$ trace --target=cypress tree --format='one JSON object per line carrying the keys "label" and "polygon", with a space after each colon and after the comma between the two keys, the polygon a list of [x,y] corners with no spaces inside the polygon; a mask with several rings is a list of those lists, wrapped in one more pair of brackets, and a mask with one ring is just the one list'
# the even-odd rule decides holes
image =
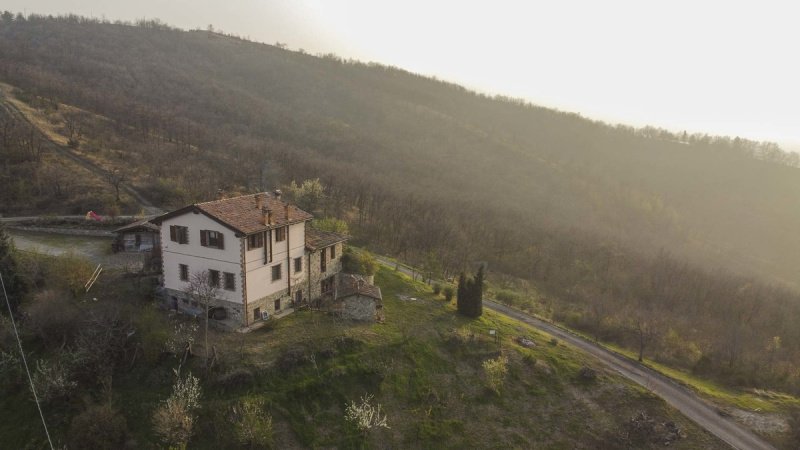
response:
{"label": "cypress tree", "polygon": [[471,298],[471,303],[472,317],[478,317],[482,315],[482,299],[484,280],[485,275],[483,265],[481,265],[477,274],[473,280],[473,286]]}
{"label": "cypress tree", "polygon": [[467,297],[466,280],[465,272],[461,272],[459,278],[457,288],[457,311],[462,314],[467,314],[466,309],[468,301]]}

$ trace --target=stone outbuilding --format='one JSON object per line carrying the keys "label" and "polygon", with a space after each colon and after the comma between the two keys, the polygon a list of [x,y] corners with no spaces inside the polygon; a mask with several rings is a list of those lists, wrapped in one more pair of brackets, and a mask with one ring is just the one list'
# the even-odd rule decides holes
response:
{"label": "stone outbuilding", "polygon": [[380,288],[371,284],[363,277],[359,275],[345,274],[341,274],[336,299],[331,308],[332,311],[340,314],[344,318],[359,321],[376,321],[381,322],[385,319],[383,309],[382,296]]}

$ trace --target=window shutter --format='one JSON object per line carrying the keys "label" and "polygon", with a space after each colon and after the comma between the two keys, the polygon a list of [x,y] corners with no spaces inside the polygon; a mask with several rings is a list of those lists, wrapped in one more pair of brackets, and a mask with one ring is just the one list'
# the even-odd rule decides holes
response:
{"label": "window shutter", "polygon": [[222,233],[218,233],[218,248],[220,249],[224,249],[224,234]]}
{"label": "window shutter", "polygon": [[170,228],[170,240],[173,241],[177,242],[177,238],[176,227],[175,225],[171,225]]}
{"label": "window shutter", "polygon": [[207,230],[201,230],[200,233],[201,242],[201,246],[208,246]]}

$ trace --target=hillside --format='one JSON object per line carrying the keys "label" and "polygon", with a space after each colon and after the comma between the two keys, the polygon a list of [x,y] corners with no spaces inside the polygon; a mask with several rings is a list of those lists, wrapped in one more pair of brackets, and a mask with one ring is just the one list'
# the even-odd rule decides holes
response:
{"label": "hillside", "polygon": [[[139,134],[138,141],[121,142],[103,130],[91,136],[94,146],[107,144],[150,175],[139,181],[177,204],[210,197],[218,188],[249,190],[261,183],[263,164],[271,166],[269,185],[319,176],[342,203],[357,206],[363,219],[378,221],[399,203],[423,217],[441,209],[457,214],[498,216],[491,228],[508,228],[527,223],[552,228],[570,228],[601,238],[611,238],[640,251],[653,252],[662,248],[706,264],[723,264],[734,269],[796,284],[800,251],[800,212],[796,195],[800,190],[796,167],[756,159],[752,156],[795,164],[797,160],[768,145],[704,136],[677,136],[654,130],[635,130],[588,121],[577,116],[503,99],[480,96],[454,85],[414,75],[397,69],[304,54],[208,32],[175,30],[151,21],[129,26],[72,18],[47,19],[33,16],[26,20],[7,20],[0,24],[0,79],[55,105],[60,102],[103,116],[114,133]],[[463,219],[437,225],[437,234],[450,235]],[[423,241],[407,250],[426,251],[434,245]]]}
{"label": "hillside", "polygon": [[[145,205],[123,192],[117,200],[110,173],[157,206],[171,208],[214,197],[219,189],[243,193],[319,178],[325,196],[301,204],[319,216],[344,218],[358,243],[425,268],[431,274],[448,278],[487,260],[492,284],[512,303],[677,368],[742,389],[775,389],[800,394],[799,272],[800,260],[800,181],[797,155],[784,153],[771,144],[608,125],[505,98],[489,98],[453,85],[393,68],[297,52],[206,31],[180,31],[151,20],[129,25],[70,17],[5,17],[0,23],[0,78],[2,93],[0,191],[0,214],[138,212]],[[92,164],[94,172],[71,166],[66,154]],[[286,191],[296,201],[302,200],[292,188]]]}
{"label": "hillside", "polygon": [[[488,312],[476,322],[455,315],[454,307],[432,297],[429,287],[384,269],[376,277],[385,294],[386,324],[352,324],[318,312],[301,311],[250,334],[215,333],[209,338],[220,356],[212,371],[203,370],[201,357],[189,358],[180,370],[183,377],[190,372],[200,378],[201,396],[194,434],[188,448],[237,448],[237,410],[244,401],[258,402],[272,419],[273,448],[577,448],[660,448],[667,442],[679,449],[726,447],[653,395],[600,367],[589,357],[522,324]],[[86,318],[71,323],[46,321],[35,305],[48,299],[40,295],[23,307],[32,314],[24,329],[26,347],[39,349],[30,355],[37,367],[48,367],[72,388],[63,393],[52,386],[43,406],[55,445],[75,448],[116,437],[112,430],[126,430],[122,438],[130,448],[153,448],[159,444],[153,428],[153,413],[168,395],[180,357],[163,351],[183,335],[178,330],[191,323],[182,318],[168,320],[162,312],[153,312],[134,279],[112,274],[95,292],[99,302],[48,301],[64,315],[72,317],[78,308]],[[0,364],[3,375],[0,385],[0,433],[6,446],[38,448],[43,442],[34,405],[28,399],[24,376],[14,365]],[[390,427],[362,434],[350,427],[343,417],[346,404],[370,393],[381,406]],[[491,389],[482,363],[500,355],[508,357],[507,373],[497,393]],[[109,413],[96,419],[103,424],[89,442],[80,418],[106,404]],[[47,351],[62,333],[66,332],[65,351]],[[527,336],[536,343],[534,348],[525,348],[515,342],[517,336]],[[578,375],[585,366],[598,371],[595,380]],[[89,359],[89,366],[71,366],[71,358]],[[83,351],[86,346],[103,351],[101,359]],[[90,342],[84,338],[107,332],[108,339]],[[44,289],[58,289],[59,277],[52,277]],[[108,426],[109,416],[125,418],[121,425]],[[195,353],[203,354],[200,332],[195,338]],[[120,337],[132,323],[137,332],[125,339]],[[497,329],[501,338],[498,342],[488,336],[488,329]],[[0,352],[10,351],[11,342],[1,339]],[[413,296],[415,300],[402,300],[400,295]]]}

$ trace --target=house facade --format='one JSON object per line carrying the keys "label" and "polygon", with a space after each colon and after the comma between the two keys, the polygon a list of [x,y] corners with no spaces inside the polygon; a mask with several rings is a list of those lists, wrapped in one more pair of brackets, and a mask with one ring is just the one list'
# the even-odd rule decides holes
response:
{"label": "house facade", "polygon": [[313,215],[282,200],[279,191],[272,193],[259,193],[194,204],[155,218],[151,221],[160,226],[163,290],[165,300],[171,308],[194,314],[203,314],[203,305],[198,304],[187,292],[191,281],[201,274],[216,288],[215,317],[231,328],[249,327],[271,317],[280,317],[292,312],[297,307],[312,304],[326,291],[335,290],[335,279],[327,279],[342,269],[340,259],[346,237],[333,233],[318,232],[307,226]]}

